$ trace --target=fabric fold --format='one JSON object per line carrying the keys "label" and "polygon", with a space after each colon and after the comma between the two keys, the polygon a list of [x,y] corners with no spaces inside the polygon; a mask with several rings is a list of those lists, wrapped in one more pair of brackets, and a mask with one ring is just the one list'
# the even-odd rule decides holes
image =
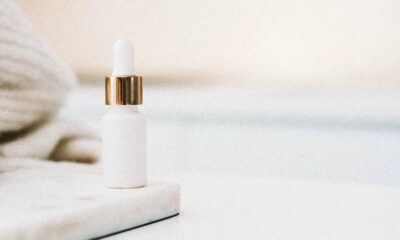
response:
{"label": "fabric fold", "polygon": [[93,162],[99,158],[100,140],[97,134],[81,123],[57,118],[57,112],[63,105],[70,91],[76,84],[77,80],[75,74],[52,53],[43,40],[35,31],[33,27],[24,16],[14,1],[6,0],[0,0],[0,11],[2,15],[0,19],[0,157],[5,158],[32,158],[49,159],[58,161]]}

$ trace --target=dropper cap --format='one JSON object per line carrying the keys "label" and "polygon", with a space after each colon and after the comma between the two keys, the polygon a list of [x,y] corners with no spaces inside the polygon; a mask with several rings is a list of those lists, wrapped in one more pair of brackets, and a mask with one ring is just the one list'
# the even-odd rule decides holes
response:
{"label": "dropper cap", "polygon": [[134,49],[132,44],[129,40],[125,39],[120,39],[114,44],[113,53],[113,67],[112,76],[129,76],[134,75]]}
{"label": "dropper cap", "polygon": [[142,94],[142,77],[134,75],[134,49],[131,42],[125,39],[120,39],[114,44],[113,55],[113,67],[112,76],[105,77],[105,85],[106,105],[139,105],[143,103]]}

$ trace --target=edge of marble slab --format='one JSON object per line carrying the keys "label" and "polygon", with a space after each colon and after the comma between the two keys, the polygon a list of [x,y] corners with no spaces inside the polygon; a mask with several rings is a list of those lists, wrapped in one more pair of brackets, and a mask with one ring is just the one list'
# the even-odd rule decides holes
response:
{"label": "edge of marble slab", "polygon": [[[101,181],[101,174],[94,166],[70,163],[57,163],[38,160],[6,159],[0,159],[0,179],[4,179],[4,174],[8,175],[8,179],[12,179],[18,182],[18,178],[28,173],[38,177],[44,174],[57,175],[57,170],[62,170],[64,175],[75,174],[79,176],[79,181],[84,181],[88,179],[92,181],[89,185],[83,186],[82,192],[92,187],[97,189],[93,191],[104,195],[100,200],[90,204],[65,206],[66,208],[46,215],[24,214],[23,206],[16,205],[16,214],[10,222],[4,221],[7,216],[0,221],[0,239],[88,239],[102,237],[115,233],[149,224],[153,222],[179,214],[180,208],[180,187],[177,183],[151,181],[146,187],[137,189],[107,189],[100,183],[93,187],[93,182]],[[9,203],[0,208],[0,214],[5,207],[12,207],[14,203]],[[4,193],[1,189],[3,184],[0,184],[0,191]],[[30,182],[25,184],[35,184]],[[9,209],[5,213],[10,213]]]}

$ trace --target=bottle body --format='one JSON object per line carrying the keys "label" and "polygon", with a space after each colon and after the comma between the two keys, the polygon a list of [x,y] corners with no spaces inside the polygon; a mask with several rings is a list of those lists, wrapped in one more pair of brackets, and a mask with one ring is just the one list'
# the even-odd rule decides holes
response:
{"label": "bottle body", "polygon": [[103,117],[103,156],[102,160],[103,164],[103,172],[105,179],[105,183],[108,187],[117,188],[133,188],[145,186],[147,177],[146,154],[146,123],[144,115],[138,111],[138,107],[130,105],[110,105],[108,111]]}

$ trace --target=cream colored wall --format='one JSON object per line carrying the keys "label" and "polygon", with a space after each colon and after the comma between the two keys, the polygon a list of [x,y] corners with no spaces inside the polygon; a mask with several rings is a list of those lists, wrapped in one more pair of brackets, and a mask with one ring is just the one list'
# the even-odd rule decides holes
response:
{"label": "cream colored wall", "polygon": [[137,71],[152,81],[191,81],[206,82],[211,81],[238,82],[249,81],[292,86],[312,84],[323,85],[397,82],[400,78],[400,1],[360,0],[309,0],[305,1],[283,0],[224,1],[206,0],[193,1],[173,0],[168,1],[142,0],[131,1],[125,0],[83,0],[79,1],[55,0],[17,0],[21,7],[54,50],[82,76],[101,77],[111,71],[111,48],[115,40],[121,37],[127,37],[134,42],[137,52]]}

